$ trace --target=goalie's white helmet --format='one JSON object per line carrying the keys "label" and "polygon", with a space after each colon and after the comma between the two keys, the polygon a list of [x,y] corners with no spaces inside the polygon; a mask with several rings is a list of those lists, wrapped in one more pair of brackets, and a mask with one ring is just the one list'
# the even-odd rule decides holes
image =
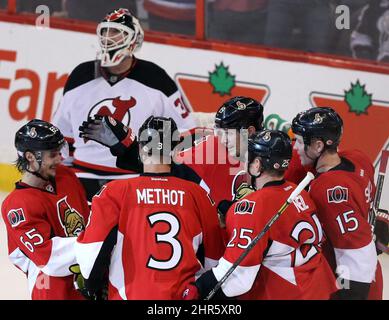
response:
{"label": "goalie's white helmet", "polygon": [[108,14],[97,27],[97,33],[101,50],[100,54],[101,66],[106,67],[116,66],[122,62],[125,57],[130,56],[141,47],[144,37],[144,32],[137,18],[132,15],[127,9],[120,8]]}

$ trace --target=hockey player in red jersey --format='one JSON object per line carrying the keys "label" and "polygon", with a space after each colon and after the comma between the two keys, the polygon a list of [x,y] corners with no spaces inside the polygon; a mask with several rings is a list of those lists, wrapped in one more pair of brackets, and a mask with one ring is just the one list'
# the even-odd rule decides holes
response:
{"label": "hockey player in red jersey", "polygon": [[[242,160],[244,156],[240,151],[247,142],[247,136],[262,128],[263,118],[263,106],[253,98],[239,96],[230,99],[221,106],[216,114],[215,121],[215,135],[206,135],[199,140],[195,140],[193,147],[184,149],[175,156],[175,162],[185,164],[194,170],[205,182],[206,186],[210,189],[211,195],[217,204],[226,199],[229,201],[242,198],[253,190],[250,186],[250,179],[247,179]],[[103,122],[95,119],[88,119],[80,128],[80,137],[90,139],[110,147],[111,153],[117,156],[116,165],[121,168],[137,171],[142,171],[143,164],[138,159],[138,145],[136,141],[129,139],[131,129],[126,128],[120,123],[114,126],[107,121]],[[186,145],[185,140],[179,147]]]}
{"label": "hockey player in red jersey", "polygon": [[368,221],[371,207],[375,192],[374,175],[374,169],[368,158],[361,152],[356,150],[337,153],[337,149],[340,142],[343,129],[343,122],[339,115],[332,108],[313,108],[300,113],[293,119],[292,128],[296,138],[295,148],[304,162],[313,164],[317,172],[316,179],[311,183],[310,194],[318,209],[318,216],[323,226],[327,239],[324,252],[338,278],[338,282],[341,287],[337,295],[339,299],[367,299],[382,299],[382,273],[377,258],[376,249],[373,239],[372,228]]}
{"label": "hockey player in red jersey", "polygon": [[196,142],[195,146],[180,153],[177,161],[181,161],[195,170],[204,180],[210,188],[213,199],[218,204],[223,200],[235,200],[243,198],[244,196],[253,191],[245,171],[244,152],[247,148],[247,140],[249,135],[263,128],[263,106],[257,101],[249,97],[237,96],[226,101],[218,110],[215,116],[215,134],[206,136],[201,140]]}
{"label": "hockey player in red jersey", "polygon": [[[183,142],[176,149],[183,150],[175,155],[173,169],[187,166],[202,179],[201,184],[211,195],[217,205],[221,226],[224,227],[224,216],[230,205],[235,201],[242,198],[253,191],[250,178],[245,171],[244,154],[241,150],[245,150],[248,135],[262,129],[263,117],[263,106],[255,100],[249,97],[237,96],[226,101],[218,110],[215,117],[215,134],[209,134],[193,142],[194,147],[184,148],[189,143]],[[131,131],[115,120],[116,126],[105,119],[88,119],[80,128],[80,136],[85,139],[91,139],[109,147],[112,154],[117,156],[116,166],[126,169],[143,172],[143,164],[139,160],[138,144],[136,140],[128,139]],[[224,239],[226,232],[222,232]]]}
{"label": "hockey player in red jersey", "polygon": [[[171,155],[172,150],[178,142],[178,137],[174,137],[173,133],[178,135],[176,124],[171,118],[149,117],[139,130],[139,150],[143,163],[143,173],[137,178],[110,182],[93,198],[91,218],[86,230],[79,237],[76,247],[77,257],[86,286],[91,296],[101,285],[101,277],[107,265],[109,269],[109,292],[108,299],[180,299],[186,284],[195,280],[195,277],[216,264],[222,254],[223,246],[215,208],[211,199],[203,189],[194,183],[172,176],[170,171]],[[203,257],[198,256],[202,251]]]}
{"label": "hockey player in red jersey", "polygon": [[[323,237],[323,232],[316,213],[316,206],[305,190],[299,195],[252,249],[246,257],[225,282],[214,298],[222,298],[239,296],[239,299],[329,299],[331,294],[336,291],[335,278],[320,248]],[[281,131],[264,130],[250,137],[248,144],[248,172],[255,180],[255,186],[257,190],[234,204],[227,213],[226,223],[229,240],[225,252],[218,265],[202,275],[194,284],[189,284],[183,294],[183,299],[205,298],[247,247],[255,236],[260,233],[266,224],[280,208],[295,188],[295,184],[285,181],[284,175],[292,155],[292,149],[290,138]]]}
{"label": "hockey player in red jersey", "polygon": [[28,279],[30,295],[33,300],[44,299],[83,299],[82,295],[73,287],[73,275],[69,268],[76,263],[74,248],[77,235],[82,231],[87,220],[89,211],[85,194],[82,186],[74,174],[67,168],[61,165],[61,149],[64,144],[64,138],[58,128],[47,122],[35,119],[29,122],[18,130],[15,137],[15,144],[18,154],[17,167],[22,173],[22,179],[16,184],[16,188],[7,196],[2,205],[2,215],[6,225],[8,238],[9,257],[13,264],[25,273]]}
{"label": "hockey player in red jersey", "polygon": [[[245,172],[244,151],[248,135],[263,129],[263,106],[257,101],[249,97],[237,96],[226,101],[218,110],[215,116],[215,134],[209,134],[194,142],[194,146],[183,150],[175,158],[176,162],[185,164],[195,171],[205,182],[205,186],[209,188],[212,197],[218,206],[218,210],[222,217],[233,202],[242,198],[253,191],[250,179]],[[120,122],[115,120],[115,125],[105,119],[87,119],[80,128],[80,136],[85,139],[91,139],[110,148],[112,154],[117,156],[116,165],[123,169],[138,171],[142,171],[143,164],[139,160],[137,140],[130,139],[131,129],[125,127]],[[291,162],[291,167],[286,174],[287,180],[297,183],[304,177],[307,171],[302,165],[296,151]],[[180,146],[187,145],[183,142]]]}

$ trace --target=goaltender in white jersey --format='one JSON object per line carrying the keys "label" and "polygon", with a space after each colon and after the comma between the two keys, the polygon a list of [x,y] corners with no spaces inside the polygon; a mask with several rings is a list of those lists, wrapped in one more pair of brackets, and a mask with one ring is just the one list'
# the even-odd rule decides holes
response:
{"label": "goaltender in white jersey", "polygon": [[97,28],[97,32],[102,51],[99,60],[82,63],[73,70],[69,77],[65,86],[63,97],[54,115],[53,121],[60,129],[68,140],[75,148],[73,158],[67,159],[68,164],[73,166],[77,175],[86,188],[89,200],[99,189],[101,185],[109,180],[132,177],[131,172],[116,168],[116,158],[112,156],[109,149],[93,141],[85,141],[79,137],[78,129],[87,118],[97,115],[109,115],[137,132],[143,121],[151,115],[169,117],[173,118],[181,132],[194,128],[195,123],[190,111],[184,103],[175,83],[163,69],[154,63],[138,59],[132,53],[140,47],[143,41],[143,31],[137,19],[127,9],[118,9],[107,15]]}

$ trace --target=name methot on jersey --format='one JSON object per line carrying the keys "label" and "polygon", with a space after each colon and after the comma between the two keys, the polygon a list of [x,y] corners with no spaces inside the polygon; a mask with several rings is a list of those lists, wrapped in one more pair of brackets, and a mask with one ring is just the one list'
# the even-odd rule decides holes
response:
{"label": "name methot on jersey", "polygon": [[[179,190],[175,190],[159,188],[137,188],[136,190],[137,196],[137,200],[138,204],[144,203],[145,204],[163,204],[172,205],[177,206],[175,205],[183,206],[185,191]],[[154,178],[151,180],[163,180],[165,179]]]}

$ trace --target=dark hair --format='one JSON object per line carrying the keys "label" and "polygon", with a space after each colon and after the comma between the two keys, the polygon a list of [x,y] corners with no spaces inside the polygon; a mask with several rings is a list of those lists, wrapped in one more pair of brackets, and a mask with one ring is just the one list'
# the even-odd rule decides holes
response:
{"label": "dark hair", "polygon": [[19,156],[14,162],[14,164],[16,168],[20,173],[24,173],[25,172],[28,165],[28,162],[26,158],[24,157]]}

